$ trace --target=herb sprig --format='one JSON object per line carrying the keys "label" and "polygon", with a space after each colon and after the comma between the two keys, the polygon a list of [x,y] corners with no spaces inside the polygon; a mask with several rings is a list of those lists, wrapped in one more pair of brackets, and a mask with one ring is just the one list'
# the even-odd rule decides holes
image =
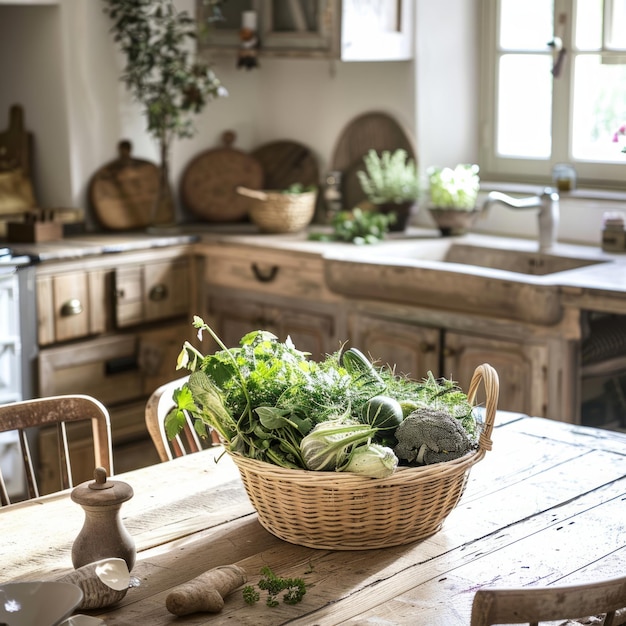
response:
{"label": "herb sprig", "polygon": [[[266,566],[261,569],[262,576],[257,585],[260,590],[267,591],[266,604],[269,607],[275,607],[280,604],[278,597],[284,592],[282,599],[285,604],[294,605],[301,602],[306,592],[306,586],[303,578],[287,578],[279,577],[272,571],[270,567]],[[243,588],[243,596],[246,603],[252,605],[260,600],[261,594],[252,585],[248,585]]]}

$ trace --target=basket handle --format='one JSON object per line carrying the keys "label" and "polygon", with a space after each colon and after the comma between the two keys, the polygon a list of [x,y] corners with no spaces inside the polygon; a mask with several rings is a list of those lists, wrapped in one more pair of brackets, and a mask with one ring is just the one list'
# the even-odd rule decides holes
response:
{"label": "basket handle", "polygon": [[469,403],[474,404],[475,399],[478,388],[481,382],[483,383],[486,395],[485,406],[486,412],[484,426],[479,437],[479,450],[487,451],[492,449],[492,445],[491,436],[495,420],[499,393],[499,378],[497,372],[491,365],[484,363],[476,368],[472,377],[467,395]]}
{"label": "basket handle", "polygon": [[247,188],[239,185],[236,189],[237,193],[241,195],[256,199],[258,200],[265,201],[268,199],[268,195],[264,192]]}

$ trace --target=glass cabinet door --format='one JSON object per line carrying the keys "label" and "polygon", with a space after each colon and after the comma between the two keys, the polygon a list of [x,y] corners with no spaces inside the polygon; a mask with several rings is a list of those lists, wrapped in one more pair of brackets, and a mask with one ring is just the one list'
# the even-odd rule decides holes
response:
{"label": "glass cabinet door", "polygon": [[196,18],[198,26],[198,48],[237,48],[240,44],[239,32],[242,26],[242,14],[247,11],[260,11],[260,0],[228,0],[222,4],[220,8],[223,20],[210,21],[211,12],[204,0],[196,0]]}
{"label": "glass cabinet door", "polygon": [[335,15],[333,8],[334,0],[264,0],[262,18],[261,46],[262,50],[285,50],[324,51],[327,55],[332,46],[333,19]]}

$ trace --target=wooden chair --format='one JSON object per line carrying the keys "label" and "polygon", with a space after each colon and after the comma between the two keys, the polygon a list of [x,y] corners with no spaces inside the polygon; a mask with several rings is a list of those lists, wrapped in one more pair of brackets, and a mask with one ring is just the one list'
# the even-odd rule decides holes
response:
{"label": "wooden chair", "polygon": [[528,623],[532,626],[537,626],[540,621],[573,619],[601,614],[606,614],[603,626],[615,626],[626,623],[626,611],[617,611],[626,607],[626,576],[588,584],[512,589],[479,589],[475,594],[472,609],[470,626],[490,626],[494,624],[515,624]]}
{"label": "wooden chair", "polygon": [[[67,489],[73,487],[72,466],[67,428],[67,424],[90,420],[93,439],[94,467],[104,467],[109,475],[113,475],[113,461],[110,420],[108,412],[104,405],[94,398],[86,395],[73,394],[26,400],[0,405],[0,432],[16,431],[19,439],[29,499],[40,495],[28,434],[31,428],[56,426],[58,453],[61,480],[58,489]],[[11,504],[2,473],[0,468],[0,505]]]}
{"label": "wooden chair", "polygon": [[151,437],[161,461],[165,462],[187,454],[196,452],[219,443],[216,433],[211,433],[211,439],[201,439],[195,430],[191,420],[188,416],[183,431],[177,437],[170,441],[166,433],[164,423],[166,416],[174,406],[173,395],[174,390],[179,388],[187,381],[188,375],[161,385],[155,390],[147,401],[145,412],[146,427]]}

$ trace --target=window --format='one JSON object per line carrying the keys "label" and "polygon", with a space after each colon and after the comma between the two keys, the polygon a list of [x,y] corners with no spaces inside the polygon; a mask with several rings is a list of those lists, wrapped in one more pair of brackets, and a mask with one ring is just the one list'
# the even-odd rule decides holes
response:
{"label": "window", "polygon": [[482,178],[537,183],[549,182],[554,164],[565,162],[573,163],[583,184],[626,188],[626,154],[620,152],[624,144],[613,142],[616,131],[626,123],[626,0],[483,0],[484,14],[482,73],[482,131],[481,160]]}

